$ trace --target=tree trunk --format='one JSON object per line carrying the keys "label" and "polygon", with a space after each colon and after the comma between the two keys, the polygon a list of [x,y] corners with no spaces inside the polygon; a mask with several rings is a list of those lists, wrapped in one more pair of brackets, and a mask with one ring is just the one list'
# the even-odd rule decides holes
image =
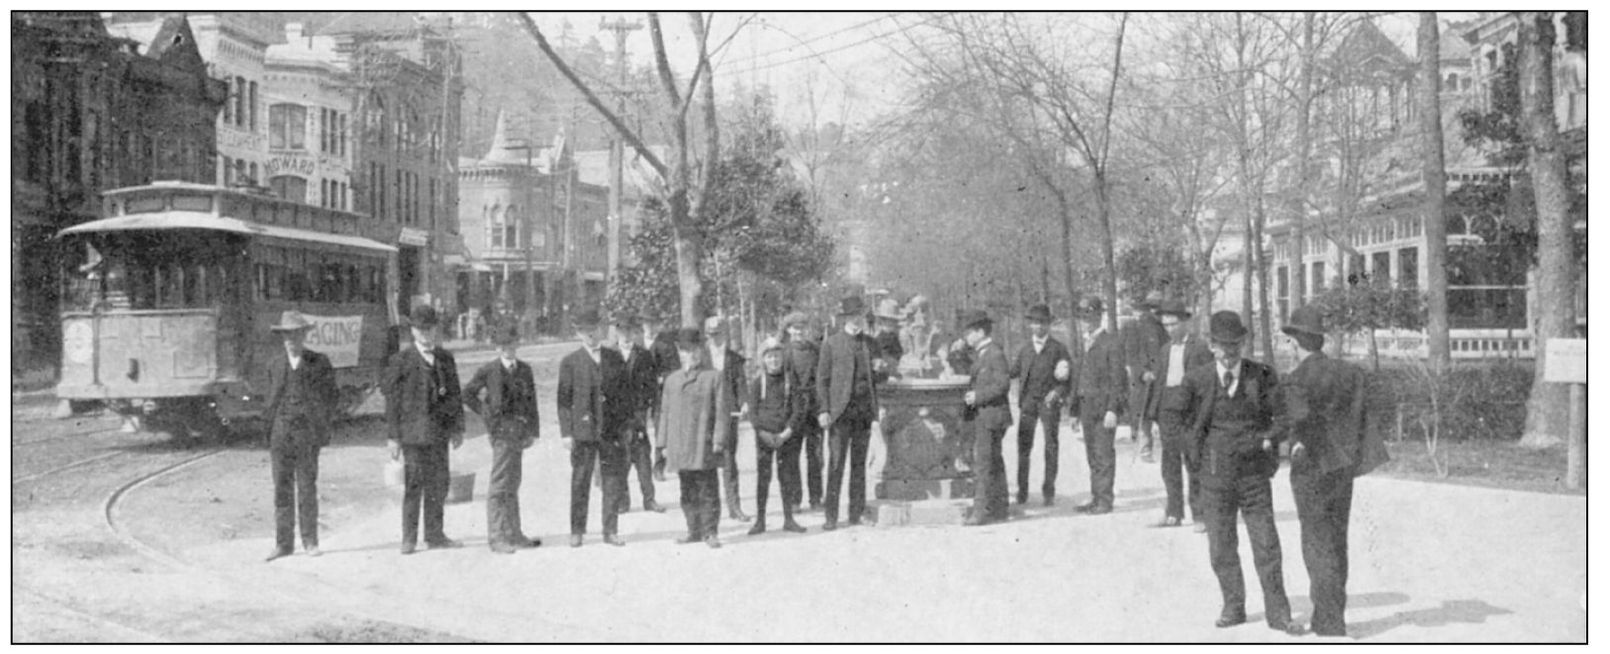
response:
{"label": "tree trunk", "polygon": [[1304,297],[1302,286],[1304,262],[1303,258],[1309,181],[1310,159],[1312,150],[1311,113],[1313,90],[1312,80],[1315,55],[1314,40],[1314,27],[1315,13],[1303,12],[1304,34],[1299,90],[1297,122],[1297,182],[1291,196],[1291,226],[1289,242],[1292,246],[1288,258],[1287,283],[1288,310],[1294,310],[1303,305]]}
{"label": "tree trunk", "polygon": [[1423,214],[1427,278],[1427,329],[1429,362],[1432,374],[1439,376],[1446,371],[1451,359],[1447,297],[1448,290],[1446,264],[1448,251],[1444,203],[1446,192],[1443,137],[1441,125],[1440,98],[1439,37],[1436,12],[1421,12],[1418,33],[1418,49],[1420,53],[1419,107],[1424,157],[1422,173],[1426,196]]}
{"label": "tree trunk", "polygon": [[681,302],[680,313],[682,327],[699,328],[702,320],[701,302],[704,291],[704,284],[699,271],[699,263],[703,259],[704,247],[703,240],[696,229],[690,228],[686,194],[685,190],[680,193],[673,192],[670,202],[678,281]]}
{"label": "tree trunk", "polygon": [[1104,171],[1098,169],[1094,176],[1098,207],[1098,218],[1101,238],[1104,270],[1103,293],[1108,304],[1106,308],[1109,322],[1109,328],[1116,330],[1118,326],[1117,309],[1117,294],[1114,238],[1111,222],[1109,189]]}
{"label": "tree trunk", "polygon": [[1575,261],[1565,163],[1554,113],[1552,49],[1555,34],[1549,12],[1519,12],[1519,50],[1522,130],[1526,144],[1537,213],[1538,257],[1536,324],[1533,350],[1537,357],[1536,373],[1528,407],[1526,426],[1520,445],[1531,447],[1548,447],[1563,443],[1569,425],[1569,385],[1542,381],[1547,363],[1543,355],[1548,339],[1574,336]]}
{"label": "tree trunk", "polygon": [[1256,278],[1258,285],[1258,337],[1262,352],[1262,360],[1273,364],[1274,356],[1269,291],[1269,266],[1263,248],[1266,219],[1263,196],[1256,196],[1252,239],[1254,260],[1256,264]]}
{"label": "tree trunk", "polygon": [[[1244,221],[1242,262],[1243,266],[1242,277],[1243,282],[1241,311],[1243,318],[1249,321],[1253,308],[1253,277],[1254,273],[1253,254],[1254,244],[1250,206],[1247,206],[1248,211]],[[1243,200],[1246,201],[1246,196],[1243,192]]]}

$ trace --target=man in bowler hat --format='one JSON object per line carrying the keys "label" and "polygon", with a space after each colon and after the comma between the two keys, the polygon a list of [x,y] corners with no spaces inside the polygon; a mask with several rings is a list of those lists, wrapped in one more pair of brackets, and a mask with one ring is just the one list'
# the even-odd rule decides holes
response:
{"label": "man in bowler hat", "polygon": [[1044,434],[1044,477],[1041,488],[1044,503],[1047,507],[1054,503],[1059,454],[1059,431],[1062,404],[1069,396],[1071,388],[1071,359],[1067,348],[1050,333],[1052,318],[1048,305],[1041,304],[1030,307],[1025,317],[1030,329],[1030,341],[1021,346],[1011,361],[1010,376],[1021,379],[1019,395],[1019,415],[1017,427],[1017,503],[1027,503],[1030,461],[1037,423]]}
{"label": "man in bowler hat", "polygon": [[422,509],[426,546],[431,549],[454,548],[462,545],[443,533],[444,504],[449,484],[448,447],[458,448],[463,442],[464,416],[456,363],[452,355],[439,345],[438,317],[434,307],[422,304],[414,307],[410,315],[411,344],[391,357],[385,381],[388,424],[388,450],[392,459],[402,458],[405,465],[401,552],[406,555],[415,552]]}
{"label": "man in bowler hat", "polygon": [[1242,350],[1247,331],[1236,311],[1219,311],[1210,317],[1210,347],[1216,361],[1186,373],[1186,406],[1194,418],[1186,455],[1202,473],[1203,506],[1207,513],[1210,562],[1219,583],[1223,604],[1216,626],[1223,629],[1246,622],[1244,582],[1238,553],[1237,514],[1244,518],[1263,595],[1266,624],[1272,629],[1297,635],[1302,629],[1292,622],[1283,582],[1281,549],[1273,512],[1270,480],[1279,467],[1278,442],[1282,437],[1275,418],[1285,411],[1274,371],[1267,365],[1242,358]]}
{"label": "man in bowler hat", "polygon": [[497,328],[492,337],[500,356],[479,368],[462,392],[465,406],[482,417],[488,428],[488,438],[493,455],[487,494],[487,523],[489,548],[494,552],[509,554],[520,548],[539,546],[540,542],[526,537],[522,532],[518,492],[522,479],[522,459],[524,450],[530,447],[540,435],[539,420],[533,371],[527,363],[518,359],[519,334],[516,325],[508,324]]}
{"label": "man in bowler hat", "polygon": [[1152,400],[1146,408],[1146,415],[1157,422],[1162,453],[1161,472],[1166,492],[1165,515],[1158,527],[1174,527],[1182,524],[1187,505],[1198,532],[1206,532],[1206,526],[1200,504],[1200,472],[1187,465],[1184,454],[1191,415],[1186,413],[1185,375],[1197,367],[1211,364],[1214,358],[1206,343],[1184,322],[1193,315],[1180,300],[1168,300],[1159,305],[1158,315],[1172,338],[1152,358],[1152,367],[1143,374],[1154,389],[1149,393]]}
{"label": "man in bowler hat", "polygon": [[[736,400],[734,412],[729,415],[730,431],[736,433],[739,418],[748,405],[747,386],[744,369],[745,358],[731,348],[726,316],[715,315],[705,318],[704,329],[706,350],[705,354],[711,366],[720,374],[730,393]],[[741,510],[739,475],[735,447],[723,451],[724,460],[722,464],[722,486],[729,518],[741,522],[748,522],[753,518]]]}
{"label": "man in bowler hat", "polygon": [[1146,375],[1155,365],[1153,359],[1161,347],[1169,341],[1169,335],[1156,312],[1163,299],[1161,292],[1152,291],[1136,305],[1134,320],[1120,330],[1126,362],[1126,372],[1129,379],[1129,395],[1127,404],[1129,408],[1132,437],[1139,445],[1141,459],[1149,463],[1154,461],[1152,419],[1144,410],[1150,403],[1150,393],[1152,385]]}
{"label": "man in bowler hat", "polygon": [[1310,626],[1317,636],[1345,636],[1346,583],[1348,574],[1348,531],[1354,478],[1370,471],[1389,458],[1378,431],[1367,429],[1365,411],[1365,373],[1358,366],[1327,357],[1322,351],[1326,333],[1320,312],[1311,305],[1295,309],[1283,329],[1301,361],[1283,384],[1287,410],[1283,420],[1292,441],[1290,479],[1300,523],[1303,559],[1308,573],[1314,609]]}
{"label": "man in bowler hat", "polygon": [[699,329],[685,328],[677,331],[674,341],[678,349],[681,368],[668,374],[662,387],[655,446],[667,463],[667,469],[679,476],[681,504],[688,530],[686,535],[675,541],[680,544],[704,542],[708,547],[719,548],[720,496],[719,470],[723,464],[724,453],[736,446],[736,435],[731,429],[730,413],[737,408],[729,387],[720,373],[712,369],[702,352],[703,338]]}
{"label": "man in bowler hat", "polygon": [[[634,467],[643,500],[643,510],[658,513],[666,510],[657,502],[653,476],[652,449],[648,434],[648,424],[659,398],[659,385],[660,373],[657,360],[642,343],[642,325],[635,317],[622,314],[613,319],[616,348],[624,363],[626,396],[622,399],[630,406],[630,420],[627,451],[628,474]],[[620,514],[629,512],[629,484],[621,496]]]}
{"label": "man in bowler hat", "polygon": [[842,329],[828,337],[822,343],[816,374],[818,425],[828,433],[830,459],[827,484],[824,495],[825,509],[824,531],[838,529],[839,496],[845,474],[847,456],[849,472],[849,525],[860,525],[866,508],[866,459],[871,436],[870,425],[877,417],[876,386],[887,377],[877,346],[866,332],[866,309],[861,297],[853,296],[842,300],[839,316],[843,323]]}
{"label": "man in bowler hat", "polygon": [[310,556],[319,556],[317,483],[319,450],[329,442],[338,394],[333,369],[325,354],[304,348],[305,336],[315,326],[298,311],[285,311],[278,323],[269,328],[282,339],[285,356],[276,358],[270,365],[270,394],[265,416],[270,427],[269,449],[274,491],[276,546],[267,559],[271,561],[292,554],[295,522],[299,522],[304,550]]}
{"label": "man in bowler hat", "polygon": [[1001,446],[1004,434],[1012,422],[1007,394],[1011,383],[1007,361],[1002,348],[992,341],[993,321],[981,309],[967,312],[960,322],[965,338],[975,354],[970,374],[969,389],[964,395],[965,408],[962,416],[974,440],[975,499],[965,525],[976,526],[1008,519],[1008,492]]}
{"label": "man in bowler hat", "polygon": [[582,345],[561,360],[556,393],[556,402],[562,441],[570,455],[572,470],[570,489],[570,547],[581,547],[586,528],[592,474],[596,464],[601,476],[603,542],[614,546],[624,546],[625,542],[618,535],[618,514],[623,503],[627,471],[627,440],[630,427],[630,406],[627,400],[625,364],[614,350],[602,347],[604,336],[597,312],[585,311],[574,317],[574,330]]}
{"label": "man in bowler hat", "polygon": [[1080,420],[1090,472],[1091,500],[1077,508],[1081,512],[1095,514],[1109,514],[1113,509],[1116,459],[1114,448],[1114,433],[1119,415],[1124,409],[1128,385],[1123,350],[1119,337],[1103,325],[1104,307],[1100,298],[1089,296],[1082,299],[1078,307],[1078,318],[1085,331],[1084,338],[1085,350],[1078,360],[1073,392],[1078,399],[1077,410]]}

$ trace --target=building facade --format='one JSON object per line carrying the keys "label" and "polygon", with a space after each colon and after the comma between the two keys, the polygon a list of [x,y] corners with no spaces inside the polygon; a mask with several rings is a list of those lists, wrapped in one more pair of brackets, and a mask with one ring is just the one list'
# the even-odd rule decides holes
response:
{"label": "building facade", "polygon": [[181,14],[161,16],[146,38],[137,40],[112,35],[99,15],[87,12],[12,12],[12,275],[12,341],[15,366],[53,363],[59,350],[58,304],[61,255],[53,235],[61,229],[98,218],[102,190],[167,179],[205,183],[213,181],[216,144],[215,120],[227,95],[227,86],[210,77],[189,24]]}

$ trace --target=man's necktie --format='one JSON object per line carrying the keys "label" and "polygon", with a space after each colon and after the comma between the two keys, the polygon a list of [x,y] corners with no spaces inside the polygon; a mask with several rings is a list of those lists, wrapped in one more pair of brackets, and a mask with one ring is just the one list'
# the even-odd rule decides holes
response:
{"label": "man's necktie", "polygon": [[1234,371],[1226,370],[1223,375],[1223,388],[1228,395],[1234,381]]}

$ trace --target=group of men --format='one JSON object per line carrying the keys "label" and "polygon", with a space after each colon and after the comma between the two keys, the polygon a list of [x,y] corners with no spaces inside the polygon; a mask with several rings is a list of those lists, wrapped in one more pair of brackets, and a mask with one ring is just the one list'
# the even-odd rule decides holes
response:
{"label": "group of men", "polygon": [[[1156,422],[1167,498],[1161,528],[1182,525],[1186,509],[1209,541],[1209,557],[1224,599],[1217,627],[1245,623],[1245,591],[1237,550],[1236,516],[1247,525],[1270,628],[1298,634],[1285,594],[1270,482],[1279,466],[1280,443],[1290,441],[1291,475],[1315,606],[1312,627],[1320,635],[1344,635],[1347,528],[1353,480],[1385,460],[1385,446],[1364,426],[1362,370],[1323,355],[1323,320],[1311,307],[1295,309],[1283,330],[1301,363],[1282,383],[1271,367],[1242,357],[1247,330],[1232,310],[1211,315],[1206,344],[1186,323],[1192,314],[1180,302],[1148,297],[1139,333],[1107,330],[1101,299],[1087,296],[1076,304],[1080,344],[1070,349],[1049,332],[1054,319],[1045,304],[1026,313],[1030,339],[1010,355],[993,339],[994,321],[981,310],[961,314],[963,364],[970,377],[964,420],[974,439],[975,500],[965,524],[978,525],[1009,519],[1009,490],[1001,444],[1013,421],[1008,388],[1018,378],[1016,500],[1023,505],[1029,498],[1030,458],[1038,426],[1044,442],[1043,503],[1055,504],[1062,407],[1079,421],[1090,472],[1090,500],[1077,509],[1088,514],[1111,513],[1114,502],[1114,429],[1126,414],[1146,455],[1152,450],[1149,423]],[[764,533],[773,469],[779,482],[785,531],[803,532],[794,515],[805,508],[824,510],[823,531],[838,529],[844,477],[849,476],[847,524],[866,521],[866,459],[877,410],[877,387],[887,380],[898,358],[868,332],[866,306],[855,296],[840,305],[837,329],[818,342],[804,313],[784,317],[782,337],[765,340],[757,373],[746,379],[743,358],[728,346],[725,320],[712,316],[701,329],[668,330],[646,348],[641,324],[627,315],[606,324],[590,313],[574,321],[581,347],[561,360],[556,397],[560,437],[571,457],[570,546],[583,545],[593,473],[600,474],[603,542],[622,547],[617,520],[628,508],[627,474],[637,468],[645,510],[664,511],[654,499],[654,479],[676,473],[688,532],[676,542],[717,546],[723,494],[729,519],[754,523],[749,534]],[[515,356],[520,335],[508,325],[493,332],[500,358],[484,365],[461,389],[453,356],[438,344],[436,312],[422,305],[409,315],[413,344],[392,356],[385,379],[388,452],[405,463],[401,553],[415,552],[422,515],[425,548],[460,547],[442,531],[448,452],[463,442],[465,406],[483,416],[494,452],[487,499],[488,547],[501,554],[541,545],[521,531],[518,497],[522,454],[539,436],[535,380],[531,368]],[[328,359],[301,346],[310,322],[290,311],[272,329],[282,335],[287,356],[272,368],[269,416],[276,513],[276,546],[269,560],[292,553],[293,522],[299,522],[307,554],[317,556],[317,449],[328,442],[335,385]],[[744,514],[739,501],[736,440],[740,418],[750,420],[756,435],[756,517]],[[612,326],[616,348],[604,346]]]}

